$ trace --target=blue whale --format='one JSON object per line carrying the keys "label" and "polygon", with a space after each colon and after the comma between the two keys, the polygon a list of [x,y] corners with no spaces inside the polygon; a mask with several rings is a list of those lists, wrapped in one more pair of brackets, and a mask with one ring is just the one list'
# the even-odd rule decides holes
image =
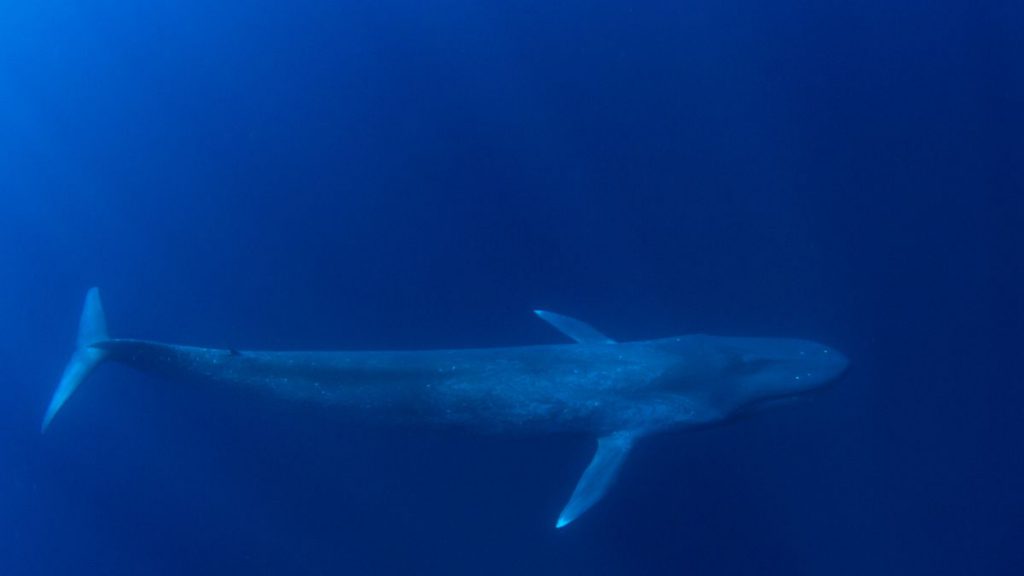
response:
{"label": "blue whale", "polygon": [[616,342],[583,322],[539,309],[536,314],[575,342],[570,344],[458,350],[269,352],[180,346],[148,341],[109,338],[98,289],[87,292],[76,346],[41,423],[44,432],[73,392],[97,365],[108,359],[169,377],[209,382],[265,392],[284,399],[317,403],[384,422],[444,425],[490,431],[539,433],[580,432],[597,438],[597,450],[556,522],[558,529],[569,524],[604,497],[637,439],[656,433],[720,423],[815,390],[840,377],[849,363],[842,353],[813,341],[771,338],[738,338],[692,335],[633,342]]}

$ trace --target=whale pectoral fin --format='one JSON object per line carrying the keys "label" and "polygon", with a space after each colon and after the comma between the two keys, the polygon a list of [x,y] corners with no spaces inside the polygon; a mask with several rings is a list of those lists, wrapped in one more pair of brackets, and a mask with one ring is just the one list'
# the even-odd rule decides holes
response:
{"label": "whale pectoral fin", "polygon": [[615,432],[599,439],[596,454],[580,479],[568,503],[562,511],[556,524],[556,528],[562,528],[576,519],[600,500],[614,481],[621,466],[632,447],[637,436],[636,432]]}
{"label": "whale pectoral fin", "polygon": [[608,344],[616,342],[582,321],[566,316],[543,310],[533,310],[536,315],[570,338],[579,343],[594,344]]}

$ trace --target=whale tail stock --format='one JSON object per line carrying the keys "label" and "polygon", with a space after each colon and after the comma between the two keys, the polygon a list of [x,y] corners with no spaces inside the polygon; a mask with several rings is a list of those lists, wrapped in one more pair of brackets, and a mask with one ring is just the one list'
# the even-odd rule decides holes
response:
{"label": "whale tail stock", "polygon": [[64,370],[63,374],[48,406],[41,425],[41,431],[45,432],[57,413],[79,385],[108,355],[109,351],[95,347],[94,344],[108,340],[107,328],[98,288],[94,287],[87,292],[79,324],[76,347]]}

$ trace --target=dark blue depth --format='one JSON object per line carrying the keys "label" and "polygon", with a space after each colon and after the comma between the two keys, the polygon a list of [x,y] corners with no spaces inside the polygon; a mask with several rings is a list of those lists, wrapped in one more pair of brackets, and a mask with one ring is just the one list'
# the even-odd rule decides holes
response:
{"label": "dark blue depth", "polygon": [[[724,2],[397,1],[13,3],[0,13],[0,339],[0,572],[6,575],[351,574],[901,574],[1024,574],[1024,388],[1018,368],[1024,327],[1024,5],[1014,1]],[[576,316],[623,340],[692,333],[813,338],[842,350],[853,362],[845,381],[814,401],[724,427],[642,441],[607,499],[563,532],[551,524],[593,451],[591,438],[479,436],[450,431],[366,427],[317,410],[152,378],[107,365],[79,390],[45,437],[37,432],[44,408],[73,344],[81,297],[92,284],[102,287],[112,335],[243,349],[398,349],[512,345],[561,341],[529,311],[540,307]]]}

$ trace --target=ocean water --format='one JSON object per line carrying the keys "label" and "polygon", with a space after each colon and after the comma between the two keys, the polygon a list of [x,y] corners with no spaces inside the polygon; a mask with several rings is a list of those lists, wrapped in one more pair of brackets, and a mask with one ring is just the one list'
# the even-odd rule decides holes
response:
{"label": "ocean water", "polygon": [[[1024,6],[1018,2],[895,1],[503,2],[376,0],[85,2],[6,3],[0,10],[0,363],[0,573],[7,575],[338,574],[905,574],[1024,574],[1024,391],[1020,371],[1024,310]],[[644,439],[605,500],[564,531],[552,525],[593,450],[593,438],[509,436],[358,424],[331,413],[103,366],[80,389],[44,436],[38,425],[73,343],[82,295],[93,284],[102,287],[111,334],[209,346],[278,349],[407,349],[557,343],[562,338],[529,312],[542,307],[579,317],[622,340],[690,333],[801,337],[824,341],[852,358],[847,378],[814,400],[717,428]]]}

